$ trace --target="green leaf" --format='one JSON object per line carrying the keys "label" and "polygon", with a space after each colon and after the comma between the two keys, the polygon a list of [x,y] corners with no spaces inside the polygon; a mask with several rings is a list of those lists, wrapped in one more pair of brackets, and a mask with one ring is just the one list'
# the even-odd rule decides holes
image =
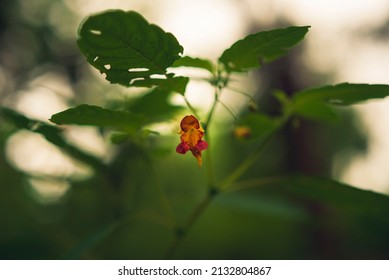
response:
{"label": "green leaf", "polygon": [[343,83],[336,85],[326,86],[304,90],[297,93],[293,96],[292,112],[295,114],[308,119],[330,122],[334,122],[339,119],[336,113],[330,105],[350,105],[373,99],[383,98],[389,95],[389,85],[383,85],[377,84],[373,85],[367,84],[355,84]]}
{"label": "green leaf", "polygon": [[51,117],[50,121],[59,125],[64,124],[87,125],[103,127],[108,127],[132,133],[139,129],[143,124],[145,120],[143,115],[136,114],[125,111],[112,110],[101,108],[101,107],[83,104],[73,108],[68,109],[59,113],[55,114]]}
{"label": "green leaf", "polygon": [[332,207],[359,215],[366,216],[371,215],[371,218],[384,218],[389,227],[389,221],[387,218],[387,213],[389,213],[389,197],[385,195],[380,194],[370,191],[358,189],[329,179],[305,176],[291,176],[271,186],[267,186],[268,190],[272,188],[271,192],[278,192],[281,188],[286,196],[290,195],[295,198],[300,199],[304,198],[314,202],[326,204],[328,207]]}
{"label": "green leaf", "polygon": [[306,103],[303,103],[298,106],[294,109],[294,113],[302,118],[316,121],[320,121],[326,123],[334,123],[338,122],[340,118],[336,111],[330,106],[327,104],[320,102],[310,102]]}
{"label": "green leaf", "polygon": [[238,191],[243,193],[255,191],[256,194],[263,198],[269,197],[285,198],[292,202],[299,204],[305,204],[308,206],[314,203],[320,204],[328,209],[334,208],[333,213],[342,212],[363,217],[368,216],[375,218],[384,219],[386,224],[389,226],[389,221],[386,214],[389,213],[389,196],[365,190],[360,189],[329,179],[311,176],[298,175],[279,177],[267,178],[262,178],[246,181],[236,183],[232,190]]}
{"label": "green leaf", "polygon": [[63,151],[77,159],[82,161],[96,168],[103,168],[103,163],[99,159],[85,152],[70,144],[66,141],[62,135],[62,131],[56,127],[37,120],[31,119],[11,109],[4,107],[0,107],[0,115],[6,119],[20,129],[25,129],[40,134],[46,138],[46,140],[60,148]]}
{"label": "green leaf", "polygon": [[289,106],[290,106],[290,100],[286,93],[280,90],[275,90],[273,94],[273,95],[282,106],[284,110]]}
{"label": "green leaf", "polygon": [[146,115],[148,117],[147,122],[163,121],[167,118],[173,115],[183,107],[174,105],[169,102],[169,99],[171,95],[171,91],[164,90],[158,87],[135,100],[130,104],[129,109],[132,112]]}
{"label": "green leaf", "polygon": [[253,113],[244,116],[240,118],[234,130],[234,133],[237,138],[246,139],[257,139],[261,137],[264,137],[273,131],[278,127],[279,123],[279,119],[273,119],[267,116],[262,114]]}
{"label": "green leaf", "polygon": [[122,144],[129,139],[129,135],[127,133],[119,132],[113,132],[110,137],[110,139],[111,143],[119,145],[120,144]]}
{"label": "green leaf", "polygon": [[299,92],[295,94],[293,98],[295,102],[295,107],[301,106],[305,103],[318,102],[320,101],[335,105],[350,105],[365,101],[372,99],[385,98],[383,97],[389,96],[389,85],[379,84],[359,84],[341,83],[341,84],[325,86],[321,87],[304,90]]}
{"label": "green leaf", "polygon": [[216,199],[216,203],[229,208],[234,208],[252,215],[253,214],[257,214],[262,215],[265,213],[274,216],[278,216],[282,218],[286,218],[294,220],[302,220],[306,219],[307,215],[301,208],[292,203],[286,199],[264,197],[249,195],[242,192],[236,192],[232,193],[228,193],[224,194]]}
{"label": "green leaf", "polygon": [[219,59],[220,62],[224,64],[228,72],[233,72],[231,71],[239,72],[246,71],[252,68],[259,67],[262,63],[266,63],[274,60],[286,54],[287,50],[302,40],[310,27],[311,26],[304,26],[300,27],[296,26],[292,26],[284,29],[278,29],[251,34],[243,39],[238,41],[232,45],[229,49],[225,50]]}
{"label": "green leaf", "polygon": [[166,79],[152,79],[136,80],[132,85],[132,86],[139,87],[149,87],[158,86],[161,90],[178,92],[179,93],[183,95],[185,94],[186,87],[190,79],[186,77],[182,77],[178,76],[179,77],[169,77]]}
{"label": "green leaf", "polygon": [[153,74],[166,75],[166,70],[183,52],[183,48],[172,34],[164,32],[161,28],[153,24],[148,23],[141,15],[133,11],[126,12],[119,10],[114,10],[88,17],[79,30],[79,38],[77,42],[82,53],[86,56],[89,63],[106,75],[106,79],[112,83],[118,83],[125,86],[129,86],[134,80],[140,80],[148,78]]}
{"label": "green leaf", "polygon": [[197,58],[190,57],[188,56],[184,56],[175,61],[172,67],[190,67],[204,69],[210,72],[210,73],[214,73],[214,67],[212,63],[212,62],[207,59]]}

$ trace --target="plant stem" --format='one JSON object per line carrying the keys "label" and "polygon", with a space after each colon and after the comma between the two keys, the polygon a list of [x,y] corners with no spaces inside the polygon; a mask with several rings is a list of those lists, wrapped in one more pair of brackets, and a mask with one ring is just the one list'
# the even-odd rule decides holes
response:
{"label": "plant stem", "polygon": [[199,116],[196,109],[191,105],[189,101],[186,97],[186,96],[183,95],[184,100],[186,104],[194,116],[198,119],[199,119]]}
{"label": "plant stem", "polygon": [[215,109],[219,99],[219,97],[221,90],[219,87],[215,86],[214,100],[210,110],[207,118],[205,122],[205,130],[207,131],[210,125],[210,123],[212,119]]}
{"label": "plant stem", "polygon": [[[207,178],[208,188],[211,189],[214,184],[214,176],[213,169],[212,158],[211,149],[207,149],[209,150],[205,151],[206,155],[206,162],[207,174]],[[211,145],[210,138],[209,134],[205,134],[205,138],[209,146]]]}
{"label": "plant stem", "polygon": [[191,214],[186,223],[182,228],[177,229],[174,239],[169,248],[166,257],[167,259],[171,259],[174,255],[176,251],[186,236],[190,229],[197,220],[205,210],[207,208],[213,197],[210,192],[209,192],[205,198],[200,202]]}
{"label": "plant stem", "polygon": [[[214,99],[213,103],[210,110],[207,118],[204,124],[205,132],[205,138],[209,146],[211,146],[209,132],[209,127],[212,120],[213,115],[218,102],[219,102],[219,96],[221,92],[221,88],[219,86],[215,86]],[[213,169],[212,160],[211,149],[207,149],[209,150],[206,152],[207,162],[207,166],[208,186],[209,190],[213,188],[214,184],[214,180]]]}
{"label": "plant stem", "polygon": [[229,186],[243,175],[256,161],[260,156],[266,147],[267,145],[273,137],[276,131],[279,131],[276,129],[271,133],[270,133],[264,141],[258,146],[256,150],[252,153],[228,176],[219,184],[218,185],[220,190],[226,190]]}
{"label": "plant stem", "polygon": [[230,86],[229,86],[226,88],[236,92],[237,93],[238,93],[250,99],[250,100],[255,102],[255,99],[252,97],[254,96],[252,96],[247,93],[243,91]]}
{"label": "plant stem", "polygon": [[219,103],[230,113],[236,123],[237,119],[237,116],[236,115],[231,108],[228,107],[230,106],[228,106],[223,102],[220,100],[219,99]]}

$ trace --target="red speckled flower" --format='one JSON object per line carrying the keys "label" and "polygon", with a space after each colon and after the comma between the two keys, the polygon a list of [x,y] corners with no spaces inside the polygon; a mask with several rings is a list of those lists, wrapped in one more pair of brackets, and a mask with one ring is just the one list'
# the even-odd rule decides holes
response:
{"label": "red speckled flower", "polygon": [[208,146],[208,143],[202,139],[204,134],[204,130],[200,126],[199,121],[192,115],[186,115],[182,120],[180,124],[181,131],[179,133],[181,134],[180,138],[181,142],[176,148],[177,153],[184,154],[190,150],[193,155],[197,160],[200,167],[202,166],[201,151],[205,150]]}

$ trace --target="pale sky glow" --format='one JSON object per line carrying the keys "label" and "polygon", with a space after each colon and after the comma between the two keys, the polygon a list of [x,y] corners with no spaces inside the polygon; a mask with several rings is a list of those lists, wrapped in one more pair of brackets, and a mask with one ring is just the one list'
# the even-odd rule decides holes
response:
{"label": "pale sky glow", "polygon": [[296,22],[300,21],[304,21],[313,26],[321,29],[325,27],[333,29],[344,28],[360,28],[364,26],[375,26],[380,23],[387,16],[389,3],[381,0],[347,0],[343,1],[333,0],[312,1],[306,0],[295,0],[283,1],[277,0],[275,5],[277,5],[279,9],[285,11],[286,14]]}
{"label": "pale sky glow", "polygon": [[211,1],[204,0],[194,1],[183,1],[177,0],[175,1],[170,1],[174,9],[166,9],[166,14],[160,23],[165,29],[173,33],[178,39],[180,43],[184,46],[185,54],[193,56],[204,56],[215,60],[221,55],[222,51],[241,37],[244,36],[244,20],[240,13],[237,11],[233,1],[225,1],[221,0]]}
{"label": "pale sky glow", "polygon": [[[337,83],[347,81],[357,83],[389,83],[389,40],[383,41],[379,44],[368,37],[367,29],[382,25],[389,16],[389,1],[375,0],[325,0],[320,1],[304,0],[273,1],[259,0],[244,0],[240,1],[222,0],[180,0],[148,1],[138,0],[128,1],[116,0],[112,1],[98,0],[68,0],[61,4],[78,14],[80,21],[86,16],[109,9],[137,10],[150,21],[173,33],[184,47],[185,55],[205,57],[215,60],[224,49],[250,32],[247,25],[251,22],[264,27],[285,17],[294,25],[312,25],[306,39],[306,51],[301,63],[320,73],[325,74],[331,72],[334,78],[330,83]],[[344,173],[340,175],[335,171],[340,180],[360,187],[385,192],[389,192],[389,128],[389,99],[356,106],[361,115],[361,130],[371,137],[367,156],[357,156]],[[74,163],[62,157],[52,146],[48,147],[44,139],[24,134],[11,137],[8,142],[8,154],[14,165],[23,170],[34,172],[43,166],[50,166],[55,174],[67,175],[79,172]],[[16,108],[37,119],[48,120],[52,114],[68,108],[67,101],[74,96],[73,90],[56,75],[46,76],[38,76],[29,88],[24,89]],[[212,87],[194,81],[188,88],[188,98],[195,106],[207,108],[212,100]],[[67,134],[74,140],[76,133],[81,133],[84,140],[79,144],[88,150],[88,143],[96,143],[89,148],[95,155],[104,156],[104,143],[94,130],[80,128]],[[56,6],[48,18],[51,24],[57,30],[59,35],[76,37],[79,22],[64,26],[59,16],[62,6]],[[24,3],[28,8],[30,22],[40,21],[34,17],[34,7],[39,6],[39,1],[31,0]],[[225,93],[223,100],[230,105],[240,107],[244,99],[231,99],[232,94]],[[253,85],[246,80],[237,85],[243,90],[247,90],[244,85]],[[40,190],[44,190],[48,183],[39,189],[39,181],[34,181],[34,186]],[[30,153],[28,158],[35,159],[28,165],[26,153]]]}

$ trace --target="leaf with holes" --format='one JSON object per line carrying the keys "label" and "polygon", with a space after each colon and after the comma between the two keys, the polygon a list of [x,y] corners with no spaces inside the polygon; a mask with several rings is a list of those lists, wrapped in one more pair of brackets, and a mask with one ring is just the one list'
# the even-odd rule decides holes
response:
{"label": "leaf with holes", "polygon": [[292,47],[302,40],[310,27],[311,26],[304,26],[300,27],[296,26],[292,26],[287,28],[260,32],[248,36],[243,39],[238,41],[232,45],[229,49],[225,50],[219,59],[219,61],[225,65],[227,71],[232,72],[232,71],[239,72],[246,71],[252,68],[258,67],[263,63],[269,62],[274,60],[285,54]]}
{"label": "leaf with holes", "polygon": [[166,77],[166,69],[172,65],[180,56],[183,52],[183,48],[171,33],[167,33],[157,26],[148,22],[140,15],[133,11],[126,12],[119,10],[114,10],[88,17],[79,30],[79,38],[77,42],[82,53],[86,56],[89,63],[106,75],[106,79],[112,83],[117,83],[126,86],[130,86],[133,81],[153,78],[156,76],[160,78]]}

